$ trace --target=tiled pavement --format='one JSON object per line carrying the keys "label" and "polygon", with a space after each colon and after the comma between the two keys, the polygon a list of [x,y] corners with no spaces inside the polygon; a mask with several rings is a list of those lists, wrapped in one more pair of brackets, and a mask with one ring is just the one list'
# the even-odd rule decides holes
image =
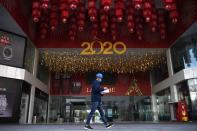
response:
{"label": "tiled pavement", "polygon": [[[105,131],[103,130],[110,131],[197,131],[197,123],[115,123],[113,127],[109,129],[107,129],[101,124],[96,124],[90,125],[94,128],[93,131]],[[85,131],[85,129],[83,129],[84,125],[82,124],[69,124],[53,125],[49,124],[51,125],[0,125],[0,131]]]}

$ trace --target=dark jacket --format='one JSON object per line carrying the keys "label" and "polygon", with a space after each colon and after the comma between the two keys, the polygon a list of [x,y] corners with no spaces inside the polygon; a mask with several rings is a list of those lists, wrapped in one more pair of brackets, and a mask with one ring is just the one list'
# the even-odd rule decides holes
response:
{"label": "dark jacket", "polygon": [[93,102],[101,102],[101,98],[102,94],[99,92],[104,91],[104,90],[105,89],[100,86],[100,82],[97,80],[95,80],[92,84],[91,100]]}

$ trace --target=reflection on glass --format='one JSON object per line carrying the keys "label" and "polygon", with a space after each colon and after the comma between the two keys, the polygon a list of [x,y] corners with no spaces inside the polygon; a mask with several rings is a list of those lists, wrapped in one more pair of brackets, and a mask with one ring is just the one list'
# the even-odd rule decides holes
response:
{"label": "reflection on glass", "polygon": [[167,121],[171,119],[170,116],[170,104],[169,106],[170,98],[170,88],[168,88],[156,94],[157,98],[156,103],[157,101],[157,109],[160,122],[161,121]]}
{"label": "reflection on glass", "polygon": [[189,81],[188,79],[189,93],[190,91],[191,104],[191,108],[190,111],[191,109],[190,114],[191,120],[197,120],[197,79],[190,79]]}
{"label": "reflection on glass", "polygon": [[46,118],[47,114],[47,101],[43,100],[39,98],[35,97],[34,107],[33,116],[33,123],[46,123],[47,119],[47,116]]}
{"label": "reflection on glass", "polygon": [[[104,96],[102,100],[103,107],[105,115],[109,122],[110,121],[116,121],[114,122],[123,121],[152,121],[152,117],[151,104],[150,97],[139,96]],[[83,123],[87,120],[86,119],[91,107],[91,105],[90,101],[91,101],[90,97],[84,97],[80,96],[76,97],[72,96],[73,97],[65,96],[51,96],[49,112],[49,122],[52,123],[65,123],[63,122]],[[94,116],[91,122],[94,123],[103,123],[101,122],[99,113],[97,111]]]}
{"label": "reflection on glass", "polygon": [[34,58],[35,52],[35,48],[33,44],[30,40],[27,40],[26,46],[25,53],[24,65],[25,69],[31,73],[33,73]]}
{"label": "reflection on glass", "polygon": [[196,38],[192,38],[195,36],[191,36],[191,38],[182,38],[177,41],[176,44],[172,46],[171,51],[171,55],[172,59],[173,67],[175,73],[183,69],[197,67],[197,40]]}

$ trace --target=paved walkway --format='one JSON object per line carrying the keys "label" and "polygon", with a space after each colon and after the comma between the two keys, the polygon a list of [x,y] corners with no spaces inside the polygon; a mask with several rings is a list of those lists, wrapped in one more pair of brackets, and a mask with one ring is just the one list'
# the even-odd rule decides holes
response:
{"label": "paved walkway", "polygon": [[[116,124],[111,128],[106,130],[104,126],[100,124],[93,125],[91,126],[95,129],[92,131],[105,131],[103,130],[110,131],[197,131],[197,123],[156,123],[146,123],[148,124],[142,123],[144,124],[138,123],[131,123],[118,124],[114,123]],[[62,125],[0,125],[0,131],[85,131],[85,129],[83,129],[84,124],[64,124]]]}

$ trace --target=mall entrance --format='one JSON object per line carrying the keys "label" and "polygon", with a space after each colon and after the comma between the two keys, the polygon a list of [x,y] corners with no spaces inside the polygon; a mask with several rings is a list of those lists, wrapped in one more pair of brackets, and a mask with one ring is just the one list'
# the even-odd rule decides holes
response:
{"label": "mall entrance", "polygon": [[[108,121],[114,122],[127,121],[151,121],[153,120],[151,110],[151,106],[150,97],[138,96],[139,97],[131,96],[106,96],[102,98],[102,102],[105,114],[106,117]],[[84,123],[90,110],[91,106],[90,98],[89,96],[85,97],[79,97],[55,96],[51,96],[51,99],[49,113],[49,123]],[[100,116],[98,111],[95,112],[93,119],[92,117],[91,123],[102,123],[101,119],[100,121]]]}

